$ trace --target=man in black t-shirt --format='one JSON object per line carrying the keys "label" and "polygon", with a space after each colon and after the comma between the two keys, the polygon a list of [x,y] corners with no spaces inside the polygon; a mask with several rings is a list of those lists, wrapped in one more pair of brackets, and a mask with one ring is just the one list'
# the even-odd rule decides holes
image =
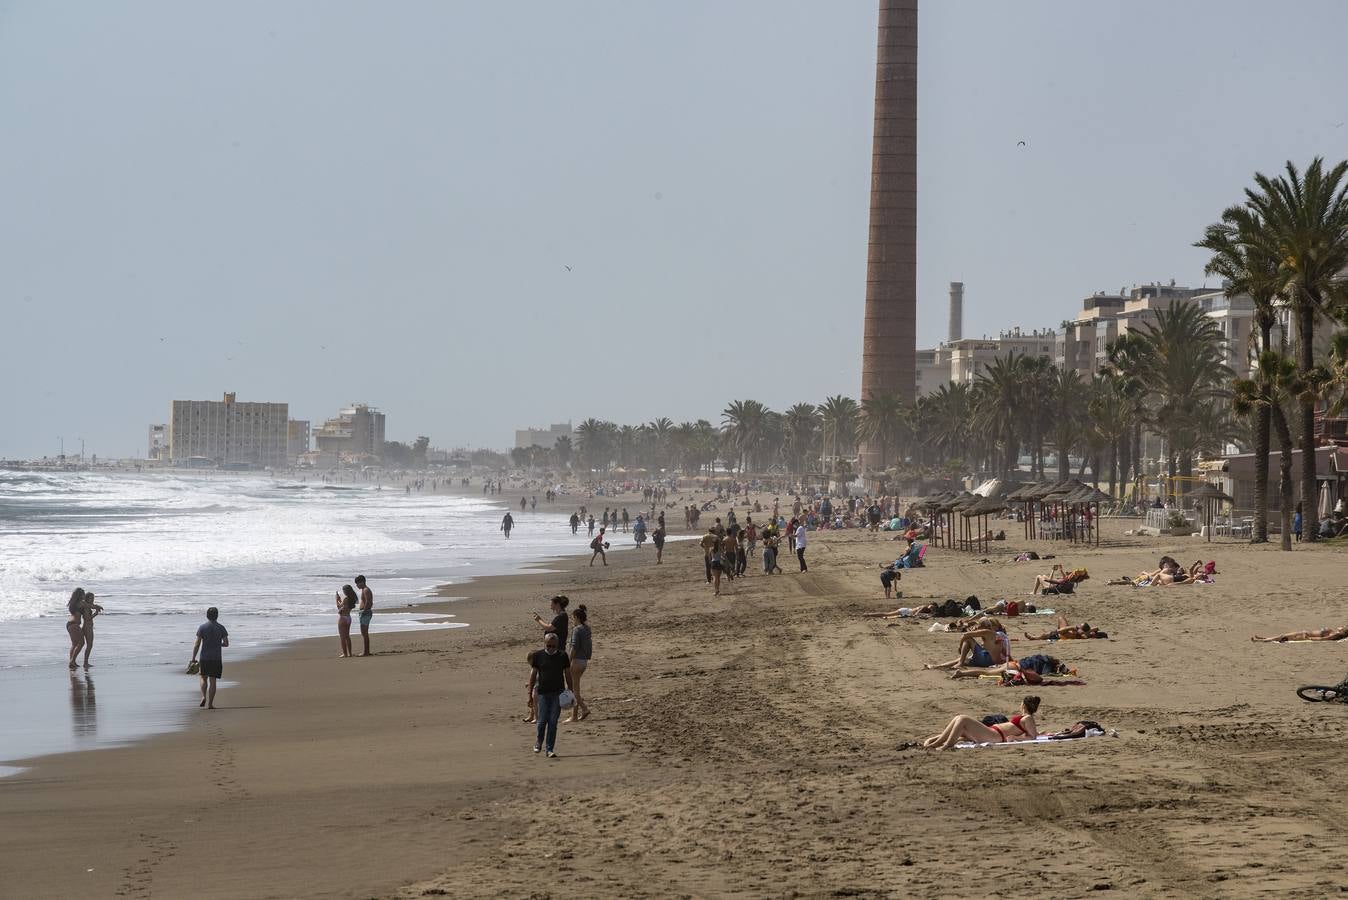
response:
{"label": "man in black t-shirt", "polygon": [[558,635],[549,631],[545,636],[545,648],[531,653],[528,658],[531,669],[528,685],[529,697],[536,697],[537,725],[536,742],[532,750],[536,753],[543,749],[546,740],[546,755],[550,758],[556,758],[555,743],[561,708],[560,697],[562,691],[571,689],[570,661],[566,652],[560,648]]}

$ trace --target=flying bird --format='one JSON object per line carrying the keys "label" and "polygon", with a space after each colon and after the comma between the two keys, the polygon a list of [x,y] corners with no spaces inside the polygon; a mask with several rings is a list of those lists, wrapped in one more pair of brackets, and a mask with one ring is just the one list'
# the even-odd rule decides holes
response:
{"label": "flying bird", "polygon": [[1022,140],[1018,142],[1018,146],[1026,146],[1026,141]]}
{"label": "flying bird", "polygon": [[564,267],[568,272],[572,271],[572,266],[566,265]]}

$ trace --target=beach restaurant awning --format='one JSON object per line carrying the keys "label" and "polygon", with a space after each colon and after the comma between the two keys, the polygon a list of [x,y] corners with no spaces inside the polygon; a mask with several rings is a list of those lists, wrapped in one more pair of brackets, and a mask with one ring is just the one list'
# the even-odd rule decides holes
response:
{"label": "beach restaurant awning", "polygon": [[[1316,474],[1318,480],[1336,480],[1348,478],[1348,448],[1338,447],[1316,448]],[[1255,475],[1255,453],[1232,455],[1225,458],[1225,473],[1232,481],[1253,482]],[[1281,451],[1273,450],[1269,455],[1270,484],[1276,485],[1281,461]],[[1294,484],[1299,484],[1301,477],[1301,450],[1292,450],[1292,476]]]}

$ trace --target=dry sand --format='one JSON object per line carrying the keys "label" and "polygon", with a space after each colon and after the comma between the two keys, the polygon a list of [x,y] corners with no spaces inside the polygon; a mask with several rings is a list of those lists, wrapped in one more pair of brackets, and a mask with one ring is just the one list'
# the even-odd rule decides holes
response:
{"label": "dry sand", "polygon": [[[693,544],[671,544],[658,568],[651,548],[611,555],[608,569],[566,559],[555,572],[483,580],[454,592],[472,596],[452,606],[471,629],[376,636],[376,658],[337,660],[335,635],[233,666],[217,712],[195,715],[186,730],[125,748],[48,758],[0,785],[0,877],[8,897],[298,897],[691,896],[1078,897],[1109,891],[1136,897],[1317,897],[1348,890],[1337,839],[1345,815],[1336,773],[1344,770],[1348,707],[1304,704],[1292,692],[1300,683],[1335,683],[1345,675],[1348,645],[1251,645],[1249,635],[1342,623],[1343,549],[1303,546],[1291,555],[1232,542],[1122,537],[1123,525],[1107,524],[1110,547],[1080,552],[1034,544],[1094,578],[1055,606],[1112,632],[1112,641],[1014,645],[1017,657],[1044,648],[1079,667],[1087,686],[1041,688],[1040,724],[1052,728],[1090,717],[1118,730],[1121,736],[1046,746],[933,753],[895,750],[899,742],[932,733],[955,713],[1013,712],[1023,691],[949,679],[920,665],[951,656],[957,639],[912,622],[893,627],[859,614],[886,608],[875,566],[896,553],[886,536],[844,532],[813,534],[808,574],[753,575],[713,599]],[[522,724],[526,652],[539,644],[531,615],[559,591],[590,607],[597,654],[584,683],[595,713],[584,723],[562,726],[556,761],[532,754],[533,728]],[[935,549],[900,585],[908,597],[1023,595],[1047,563],[1010,563],[1018,526],[1006,525],[1013,538],[988,559]],[[1104,582],[1151,566],[1166,551],[1183,560],[1216,558],[1221,574],[1214,586],[1133,590]]]}

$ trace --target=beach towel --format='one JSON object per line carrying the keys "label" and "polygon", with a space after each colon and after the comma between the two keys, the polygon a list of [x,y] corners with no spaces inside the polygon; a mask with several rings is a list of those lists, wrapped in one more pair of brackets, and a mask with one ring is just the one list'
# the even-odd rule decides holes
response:
{"label": "beach towel", "polygon": [[[961,742],[955,745],[955,749],[967,749],[1028,746],[1041,746],[1047,744],[1055,744],[1070,743],[1069,741],[1055,740],[1049,735],[1041,735],[1030,741],[992,742],[977,743],[973,742]],[[1103,730],[1089,729],[1085,733],[1084,738],[1092,738],[1106,735]]]}

